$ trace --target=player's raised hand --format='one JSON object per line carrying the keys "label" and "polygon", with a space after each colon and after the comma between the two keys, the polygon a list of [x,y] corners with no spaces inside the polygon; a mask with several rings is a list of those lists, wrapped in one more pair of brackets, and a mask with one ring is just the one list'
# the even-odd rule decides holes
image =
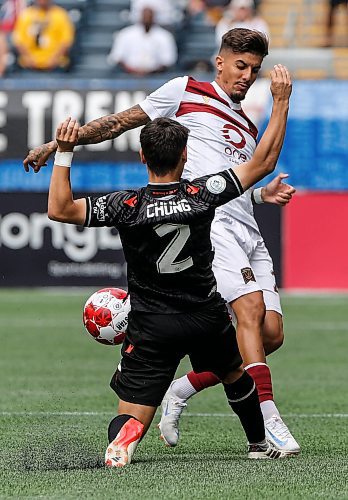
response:
{"label": "player's raised hand", "polygon": [[56,139],[58,146],[58,152],[72,152],[78,140],[79,123],[76,120],[69,117],[57,127],[56,135]]}
{"label": "player's raised hand", "polygon": [[290,75],[288,69],[284,66],[280,64],[275,65],[270,74],[271,78],[271,91],[274,101],[278,100],[281,101],[288,101],[290,97],[292,89],[292,83]]}
{"label": "player's raised hand", "polygon": [[56,151],[57,145],[55,141],[51,141],[33,149],[29,151],[28,156],[23,160],[23,165],[26,172],[30,172],[29,171],[31,167],[35,173],[38,173],[42,167],[47,165],[47,161],[49,157],[52,153]]}
{"label": "player's raised hand", "polygon": [[292,196],[296,191],[294,187],[282,181],[287,178],[289,174],[281,173],[276,177],[264,187],[262,189],[262,198],[264,202],[271,203],[283,206],[287,204],[291,200]]}

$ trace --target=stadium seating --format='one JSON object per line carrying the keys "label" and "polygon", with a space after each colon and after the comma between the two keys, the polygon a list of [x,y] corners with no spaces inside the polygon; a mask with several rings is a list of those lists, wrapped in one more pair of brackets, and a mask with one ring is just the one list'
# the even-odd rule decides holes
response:
{"label": "stadium seating", "polygon": [[306,79],[336,78],[343,79],[348,79],[348,47],[348,34],[346,16],[346,12],[339,8],[336,14],[336,24],[334,30],[334,45],[341,48],[324,48],[326,44],[326,23],[328,8],[328,0],[289,0],[285,2],[280,2],[276,0],[263,0],[260,7],[260,13],[267,21],[270,27],[271,37],[271,49],[269,57],[265,60],[264,69],[268,69],[276,62],[281,61],[288,65],[295,78]]}
{"label": "stadium seating", "polygon": [[212,65],[211,61],[215,50],[215,28],[209,22],[202,20],[189,20],[182,31],[178,37],[177,35],[179,54],[178,67],[184,70],[195,68],[198,64],[209,69]]}
{"label": "stadium seating", "polygon": [[[336,17],[334,44],[337,48],[325,49],[325,27],[328,5],[326,0],[289,0],[285,1],[271,0],[262,0],[259,4],[260,15],[265,18],[270,27],[271,37],[271,46],[270,55],[265,59],[264,68],[265,72],[276,62],[280,61],[288,65],[295,78],[315,79],[336,77],[342,79],[348,78],[348,47],[348,38],[345,11],[339,8]],[[71,53],[72,62],[70,72],[71,76],[88,78],[109,77],[117,74],[117,69],[110,68],[107,63],[107,57],[110,51],[115,33],[129,24],[130,0],[56,0],[56,3],[67,9],[76,27],[76,41]],[[178,63],[174,71],[178,74],[196,70],[202,72],[213,71],[213,56],[216,49],[214,26],[202,18],[187,19],[171,27],[177,41],[179,56]]]}
{"label": "stadium seating", "polygon": [[113,72],[107,63],[107,57],[110,51],[115,33],[129,24],[129,12],[130,4],[129,0],[88,0],[88,7],[84,21],[83,30],[80,31],[82,35],[79,44],[79,55],[72,69],[72,74],[75,76],[98,78],[99,77],[108,77]]}
{"label": "stadium seating", "polygon": [[[272,46],[278,48],[291,46],[292,47],[323,47],[325,44],[326,21],[328,8],[328,0],[289,0],[285,1],[273,0],[262,0],[259,11],[262,16],[266,19],[270,27]],[[348,41],[347,36],[347,21],[344,9],[338,9],[335,30],[335,45],[347,46]]]}

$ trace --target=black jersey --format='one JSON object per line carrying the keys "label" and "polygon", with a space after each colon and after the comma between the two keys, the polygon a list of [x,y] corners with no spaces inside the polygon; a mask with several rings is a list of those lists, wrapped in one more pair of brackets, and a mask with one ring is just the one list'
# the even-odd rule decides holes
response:
{"label": "black jersey", "polygon": [[119,191],[99,197],[88,197],[85,226],[91,227],[102,226],[116,227],[119,232],[128,268],[127,273],[132,309],[140,311],[166,313],[191,311],[222,301],[221,297],[216,290],[216,282],[212,269],[213,252],[210,237],[211,224],[217,207],[242,194],[243,190],[239,180],[232,170],[228,169],[217,174],[207,175],[191,181],[183,180],[179,182],[163,184],[149,184],[141,189]]}

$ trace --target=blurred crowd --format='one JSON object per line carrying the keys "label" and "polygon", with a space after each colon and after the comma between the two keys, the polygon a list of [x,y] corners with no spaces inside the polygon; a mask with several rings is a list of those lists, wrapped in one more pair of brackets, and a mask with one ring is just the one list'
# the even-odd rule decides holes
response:
{"label": "blurred crowd", "polygon": [[[259,14],[259,5],[262,0],[128,0],[127,26],[117,30],[105,62],[119,71],[139,76],[157,73],[176,67],[181,47],[180,42],[183,35],[189,33],[192,27],[207,26],[215,31],[215,47],[211,47],[210,62],[218,51],[222,35],[231,28],[242,27],[258,30],[270,35],[267,23]],[[76,26],[68,11],[64,8],[64,2],[49,0],[3,0],[0,9],[0,76],[11,72],[15,75],[26,70],[33,72],[60,72],[74,70],[69,56],[76,45]],[[341,3],[348,7],[348,0],[326,0],[328,4],[327,31],[327,46],[331,46],[336,10]],[[209,60],[200,61],[198,48],[195,61],[190,61],[191,66],[205,64],[209,70]],[[84,0],[91,12],[95,5],[95,0]]]}
{"label": "blurred crowd", "polygon": [[[174,67],[178,60],[178,39],[189,22],[205,24],[216,29],[216,46],[218,47],[222,34],[229,29],[236,26],[250,27],[268,32],[267,23],[256,15],[257,1],[251,0],[130,0],[127,26],[116,33],[106,63],[125,72],[139,76],[162,72]],[[13,75],[20,71],[55,72],[68,71],[71,67],[69,56],[75,40],[75,26],[68,13],[59,3],[52,0],[34,0],[30,2],[23,0],[3,0],[0,12],[0,75],[4,75],[10,67]],[[93,1],[90,8],[93,9]]]}
{"label": "blurred crowd", "polygon": [[6,72],[6,68],[14,59],[19,68],[37,71],[52,71],[61,70],[68,67],[69,61],[69,52],[74,42],[74,26],[66,10],[50,0],[36,0],[30,5],[26,5],[25,0],[5,0],[1,8],[1,49],[2,73]]}

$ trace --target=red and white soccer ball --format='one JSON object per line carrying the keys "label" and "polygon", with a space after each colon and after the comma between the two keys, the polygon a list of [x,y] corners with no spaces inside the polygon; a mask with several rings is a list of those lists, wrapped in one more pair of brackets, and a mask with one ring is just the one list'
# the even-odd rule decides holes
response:
{"label": "red and white soccer ball", "polygon": [[107,345],[117,345],[122,343],[125,337],[126,331],[128,324],[128,314],[130,310],[130,298],[126,291],[118,288],[104,288],[91,295],[85,304],[83,312],[83,322],[86,329],[91,336],[98,342]]}

